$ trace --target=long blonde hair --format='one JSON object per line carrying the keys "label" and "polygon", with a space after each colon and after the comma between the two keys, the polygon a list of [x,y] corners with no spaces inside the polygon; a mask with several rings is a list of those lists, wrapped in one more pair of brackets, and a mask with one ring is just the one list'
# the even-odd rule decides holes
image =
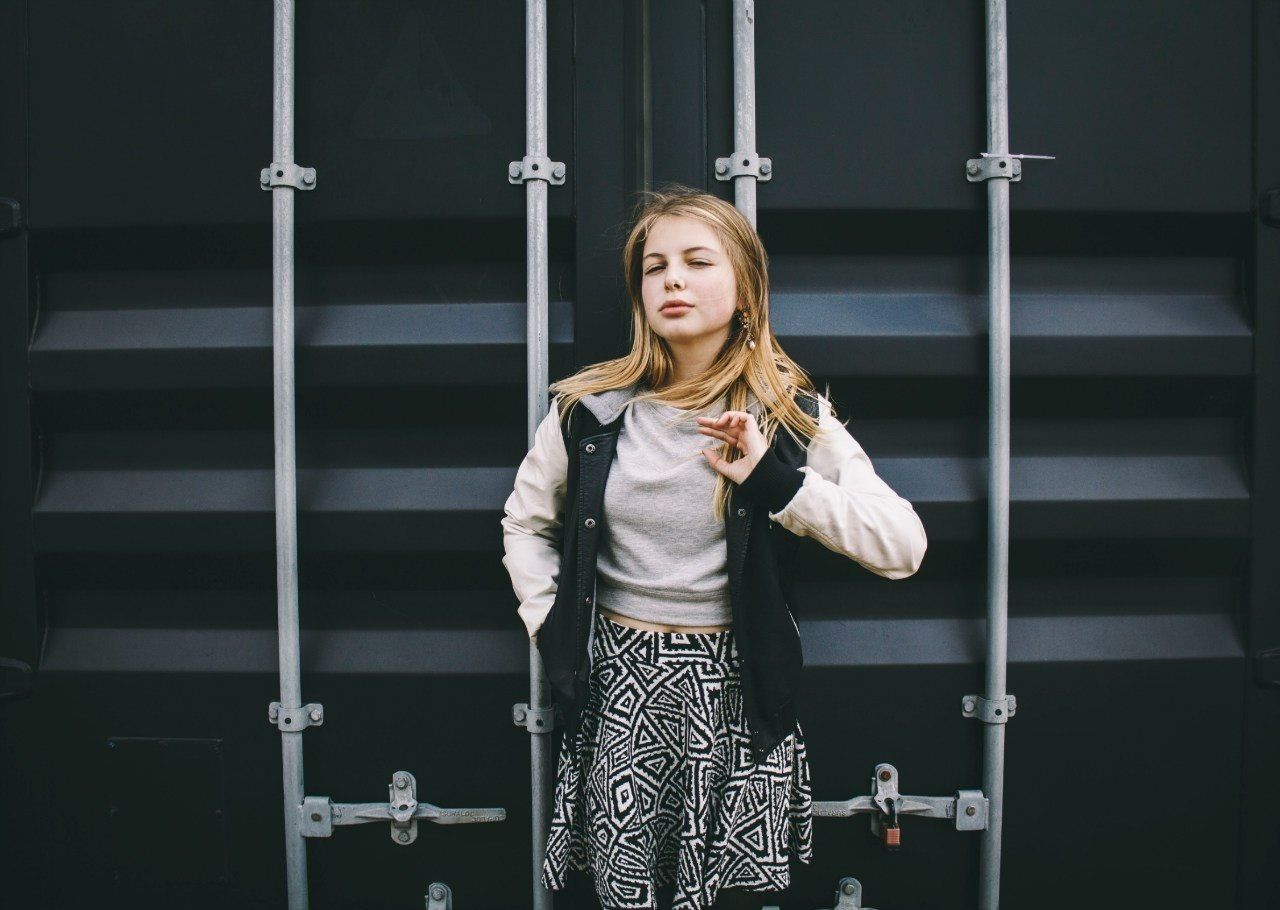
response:
{"label": "long blonde hair", "polygon": [[[809,375],[782,350],[769,323],[768,257],[756,230],[735,206],[715,196],[673,183],[660,190],[642,191],[622,254],[624,274],[631,305],[631,350],[624,356],[590,365],[548,387],[559,397],[561,420],[584,395],[628,387],[638,382],[643,387],[632,401],[653,399],[677,408],[701,411],[727,396],[728,410],[746,410],[749,389],[763,407],[756,422],[769,443],[783,425],[798,442],[816,435],[819,425],[797,403],[796,394],[818,394]],[[673,381],[673,362],[667,342],[652,330],[646,318],[641,289],[644,244],[656,220],[667,215],[695,217],[715,230],[728,256],[735,276],[738,297],[756,346],[748,347],[740,319],[735,313],[727,341],[706,372],[689,380]],[[722,520],[728,506],[731,482],[718,472],[713,511]],[[740,451],[722,442],[719,455],[731,461],[741,457]]]}

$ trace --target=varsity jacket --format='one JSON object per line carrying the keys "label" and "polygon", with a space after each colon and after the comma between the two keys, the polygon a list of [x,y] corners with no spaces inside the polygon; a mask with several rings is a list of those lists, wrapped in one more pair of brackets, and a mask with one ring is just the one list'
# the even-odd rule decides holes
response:
{"label": "varsity jacket", "polygon": [[[783,428],[742,484],[733,484],[726,520],[727,565],[732,621],[740,659],[745,716],[756,758],[762,759],[793,730],[803,657],[794,611],[792,563],[800,538],[810,538],[883,577],[900,580],[917,572],[927,548],[926,534],[914,507],[878,477],[867,454],[830,410],[828,399],[803,395],[797,401],[819,424],[818,432],[801,446]],[[503,560],[519,602],[518,613],[540,653],[562,724],[571,735],[580,719],[591,671],[590,636],[595,611],[595,562],[601,533],[604,492],[625,406],[637,386],[583,396],[565,428],[559,424],[559,396],[554,399],[517,474],[501,520],[505,553]],[[762,407],[751,395],[748,410],[759,416]]]}

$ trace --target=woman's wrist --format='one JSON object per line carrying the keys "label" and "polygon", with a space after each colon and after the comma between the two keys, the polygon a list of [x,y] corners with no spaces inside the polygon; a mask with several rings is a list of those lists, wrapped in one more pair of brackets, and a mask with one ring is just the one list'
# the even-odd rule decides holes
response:
{"label": "woman's wrist", "polygon": [[784,463],[776,454],[772,444],[764,452],[752,470],[738,486],[739,492],[763,506],[771,513],[779,512],[788,504],[805,481],[803,472]]}

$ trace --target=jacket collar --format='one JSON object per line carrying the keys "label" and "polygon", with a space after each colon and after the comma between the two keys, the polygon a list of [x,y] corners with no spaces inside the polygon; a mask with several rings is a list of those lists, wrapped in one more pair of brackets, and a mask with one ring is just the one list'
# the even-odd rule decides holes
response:
{"label": "jacket collar", "polygon": [[[585,395],[580,400],[602,425],[610,423],[619,416],[641,388],[642,384],[638,381],[628,386]],[[747,389],[747,410],[758,418],[763,410],[763,406],[752,391]]]}

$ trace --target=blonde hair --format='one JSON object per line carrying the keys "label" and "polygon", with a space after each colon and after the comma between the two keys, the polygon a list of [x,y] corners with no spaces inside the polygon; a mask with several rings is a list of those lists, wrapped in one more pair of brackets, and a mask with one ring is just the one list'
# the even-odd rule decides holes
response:
{"label": "blonde hair", "polygon": [[[631,350],[623,356],[584,367],[575,374],[551,384],[548,389],[559,397],[562,420],[584,395],[628,387],[638,382],[646,388],[630,400],[655,400],[677,408],[700,411],[727,397],[728,410],[746,410],[748,388],[763,407],[757,423],[769,443],[783,425],[797,442],[816,435],[819,423],[802,409],[794,397],[798,394],[818,395],[809,375],[783,351],[771,329],[769,318],[768,258],[757,231],[735,206],[715,196],[673,183],[660,190],[642,191],[622,253],[624,275],[631,306]],[[729,258],[736,281],[738,298],[756,347],[747,346],[740,319],[735,313],[727,342],[704,374],[684,381],[673,381],[673,362],[667,342],[651,328],[646,318],[641,289],[644,244],[655,222],[665,216],[686,216],[700,220],[716,232]],[[731,482],[718,472],[713,511],[722,520],[728,506]],[[742,454],[727,442],[721,444],[720,455],[731,462]]]}

